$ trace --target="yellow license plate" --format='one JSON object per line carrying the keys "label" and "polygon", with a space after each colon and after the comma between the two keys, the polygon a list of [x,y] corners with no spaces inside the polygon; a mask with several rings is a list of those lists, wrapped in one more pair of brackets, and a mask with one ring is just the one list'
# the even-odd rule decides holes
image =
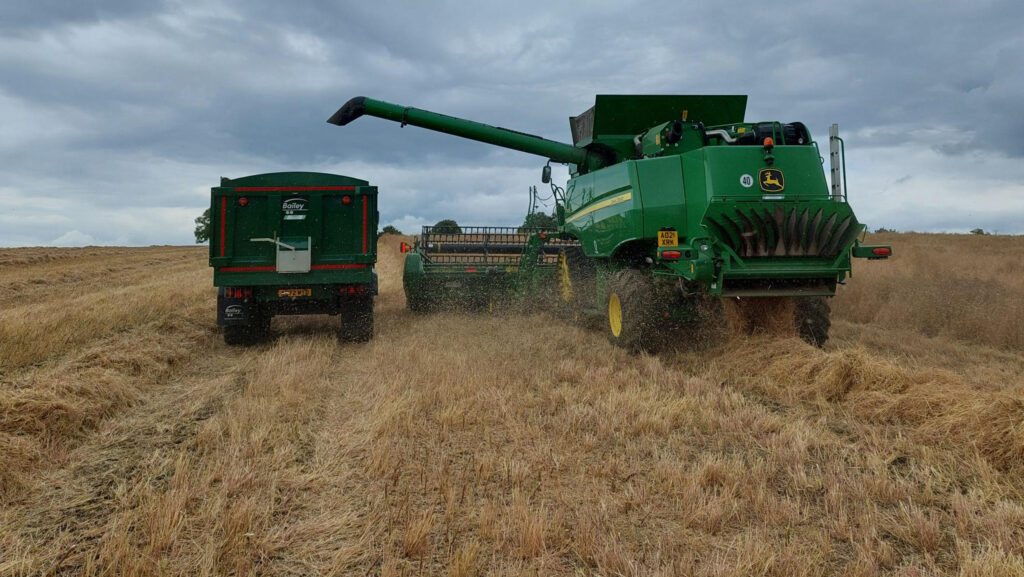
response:
{"label": "yellow license plate", "polygon": [[658,236],[658,247],[674,247],[678,246],[678,235],[677,231],[659,231]]}
{"label": "yellow license plate", "polygon": [[278,289],[278,297],[280,298],[291,297],[289,298],[302,297],[309,297],[313,294],[311,288],[292,288],[288,289]]}

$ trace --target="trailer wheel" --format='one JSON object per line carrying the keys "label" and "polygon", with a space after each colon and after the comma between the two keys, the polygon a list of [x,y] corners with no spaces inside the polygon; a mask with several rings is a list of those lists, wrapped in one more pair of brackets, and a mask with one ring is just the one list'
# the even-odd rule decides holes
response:
{"label": "trailer wheel", "polygon": [[341,328],[339,334],[340,340],[351,342],[366,342],[372,339],[374,331],[374,325],[373,296],[365,296],[343,304],[340,312],[341,322]]}
{"label": "trailer wheel", "polygon": [[828,339],[830,326],[830,304],[825,297],[802,297],[796,299],[794,322],[801,338],[806,342],[821,349]]}
{"label": "trailer wheel", "polygon": [[572,320],[578,321],[585,316],[587,304],[594,302],[596,290],[596,268],[580,247],[569,247],[560,252],[558,256],[558,274],[560,309],[566,312]]}
{"label": "trailer wheel", "polygon": [[248,346],[255,343],[251,327],[247,325],[227,325],[223,327],[223,335],[225,344],[232,346]]}
{"label": "trailer wheel", "polygon": [[251,346],[258,343],[269,335],[270,330],[271,316],[263,313],[254,313],[249,324],[241,325],[225,325],[223,329],[224,343],[230,346]]}
{"label": "trailer wheel", "polygon": [[636,269],[624,269],[614,273],[608,281],[605,302],[607,312],[606,316],[605,331],[610,342],[633,352],[645,351],[654,353],[662,343],[658,333],[658,311],[656,294],[650,274]]}

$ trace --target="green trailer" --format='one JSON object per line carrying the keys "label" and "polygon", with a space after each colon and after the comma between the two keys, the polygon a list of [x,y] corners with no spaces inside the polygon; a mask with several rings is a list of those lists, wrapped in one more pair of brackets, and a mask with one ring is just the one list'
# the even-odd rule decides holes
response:
{"label": "green trailer", "polygon": [[306,172],[283,172],[249,176],[235,179],[222,178],[220,185],[211,189],[211,232],[209,262],[214,271],[214,285],[218,287],[217,322],[223,328],[225,342],[231,345],[251,345],[267,336],[273,315],[326,314],[341,316],[340,338],[352,341],[367,341],[373,336],[373,303],[377,288],[375,266],[378,217],[376,187],[363,180],[340,175]]}
{"label": "green trailer", "polygon": [[[891,255],[891,246],[862,246],[858,240],[864,230],[847,201],[843,164],[843,143],[834,124],[828,140],[831,187],[825,179],[821,149],[801,122],[745,121],[746,95],[597,95],[594,106],[570,120],[573,145],[481,123],[363,97],[352,98],[327,121],[344,126],[365,114],[517,150],[569,165],[571,177],[564,189],[552,184],[560,236],[577,241],[559,255],[560,296],[565,306],[582,316],[602,316],[606,334],[613,343],[634,350],[654,350],[673,338],[673,330],[699,319],[709,300],[730,299],[741,313],[755,317],[766,308],[787,311],[804,340],[820,346],[827,338],[829,323],[828,299],[850,275],[852,256],[879,260]],[[542,180],[550,182],[550,165],[545,165]]]}
{"label": "green trailer", "polygon": [[519,227],[479,227],[475,226],[449,227],[424,226],[411,247],[402,243],[407,254],[404,262],[403,283],[408,308],[414,312],[427,312],[441,310],[486,310],[529,302],[543,302],[544,293],[557,286],[558,257],[566,248],[579,245],[574,240],[559,238],[557,230]]}

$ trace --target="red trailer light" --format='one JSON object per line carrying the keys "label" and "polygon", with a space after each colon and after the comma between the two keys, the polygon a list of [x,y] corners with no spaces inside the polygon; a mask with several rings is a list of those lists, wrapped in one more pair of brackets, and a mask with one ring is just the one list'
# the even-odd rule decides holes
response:
{"label": "red trailer light", "polygon": [[348,205],[352,203],[352,197],[348,195],[346,195],[342,197],[342,202],[344,205]]}
{"label": "red trailer light", "polygon": [[238,204],[243,207],[247,206],[248,202],[248,201],[247,197],[240,197],[238,200]]}
{"label": "red trailer light", "polygon": [[465,272],[470,273],[476,273],[477,271],[477,269],[473,268],[469,268],[465,269]]}
{"label": "red trailer light", "polygon": [[887,247],[878,247],[873,249],[873,254],[879,256],[891,256],[891,248]]}
{"label": "red trailer light", "polygon": [[671,250],[669,251],[663,251],[660,255],[662,259],[677,260],[682,256],[680,251]]}
{"label": "red trailer light", "polygon": [[401,242],[400,247],[400,252],[403,253],[407,253],[411,251],[411,248],[409,244],[405,242]]}

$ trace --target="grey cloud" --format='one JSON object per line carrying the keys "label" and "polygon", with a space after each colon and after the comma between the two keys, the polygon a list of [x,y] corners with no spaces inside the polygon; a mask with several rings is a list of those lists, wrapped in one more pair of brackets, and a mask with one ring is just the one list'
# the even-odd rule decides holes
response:
{"label": "grey cloud", "polygon": [[28,34],[40,29],[62,24],[92,22],[112,18],[121,18],[153,13],[167,3],[162,1],[130,0],[88,0],[68,2],[64,0],[33,0],[29,2],[19,2],[15,1],[0,3],[0,32],[7,34]]}
{"label": "grey cloud", "polygon": [[[57,215],[42,232],[30,223],[30,209],[7,210],[25,225],[0,220],[0,244],[67,242],[190,242],[191,222],[218,178],[278,170],[336,170],[380,182],[384,221],[432,222],[447,216],[489,224],[518,224],[543,159],[370,118],[339,129],[324,120],[351,96],[364,95],[460,116],[568,141],[568,118],[592,105],[594,93],[750,93],[748,119],[803,120],[821,140],[830,122],[839,122],[847,139],[848,153],[867,189],[905,191],[907,206],[943,181],[918,177],[946,162],[1002,191],[1021,189],[1012,161],[1024,157],[1023,41],[1016,28],[1024,9],[1009,2],[912,3],[864,2],[837,4],[805,1],[778,6],[746,1],[687,6],[676,2],[500,3],[318,2],[284,3],[264,0],[212,2],[5,3],[0,11],[0,113],[6,120],[0,143],[3,198],[39,198],[38,216]],[[867,202],[854,207],[872,219],[918,220],[917,228],[949,229],[964,212],[961,197],[950,193],[928,211],[886,212]],[[1024,233],[1024,210],[991,217],[1017,220],[999,227]],[[965,159],[977,154],[1006,159],[983,170]],[[906,159],[891,162],[871,153],[877,149]]]}

